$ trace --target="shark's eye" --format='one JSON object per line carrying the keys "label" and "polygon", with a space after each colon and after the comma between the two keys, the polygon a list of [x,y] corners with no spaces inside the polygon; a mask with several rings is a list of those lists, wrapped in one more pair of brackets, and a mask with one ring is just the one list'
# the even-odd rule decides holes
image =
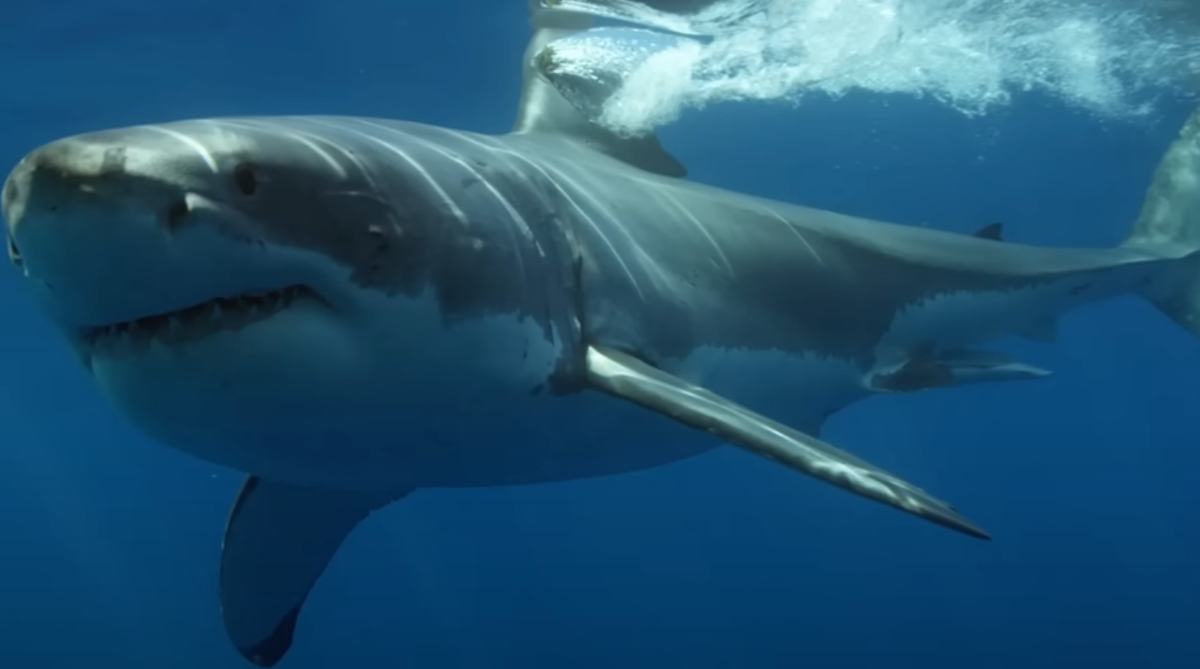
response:
{"label": "shark's eye", "polygon": [[21,264],[22,260],[21,255],[10,232],[6,237],[7,241],[7,247],[10,258],[15,264]]}
{"label": "shark's eye", "polygon": [[256,192],[258,184],[256,175],[253,168],[249,163],[241,162],[234,167],[233,175],[234,181],[236,186],[241,193],[248,196],[252,195]]}

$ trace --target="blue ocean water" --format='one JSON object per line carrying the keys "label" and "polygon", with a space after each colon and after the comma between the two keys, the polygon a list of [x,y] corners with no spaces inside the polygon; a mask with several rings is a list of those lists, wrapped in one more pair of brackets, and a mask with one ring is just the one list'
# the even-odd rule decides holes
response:
{"label": "blue ocean water", "polygon": [[[520,488],[422,492],[372,517],[351,536],[306,605],[287,667],[552,668],[1011,668],[1171,668],[1200,666],[1200,528],[1200,454],[1195,450],[1200,344],[1144,303],[1130,297],[1069,315],[1056,346],[1006,341],[1005,347],[1056,373],[1047,379],[868,400],[832,418],[824,436],[954,502],[995,536],[991,543],[973,541],[838,491],[730,448],[675,465],[617,477]],[[0,32],[0,165],[11,165],[36,145],[68,134],[117,125],[224,114],[342,113],[394,117],[491,133],[510,127],[519,89],[518,61],[529,31],[523,1],[465,0],[458,3],[108,0],[7,6]],[[4,372],[0,387],[0,529],[6,537],[0,572],[0,668],[113,667],[247,668],[225,637],[214,588],[221,531],[242,476],[155,445],[114,414],[9,273],[0,273]],[[1136,217],[1153,169],[1195,103],[1168,102],[1137,122],[1105,120],[1039,93],[1025,93],[1000,110],[972,118],[928,99],[852,92],[803,104],[728,103],[689,113],[659,134],[697,181],[858,215],[966,232],[1002,220],[1010,239],[1050,245],[1113,245]]]}

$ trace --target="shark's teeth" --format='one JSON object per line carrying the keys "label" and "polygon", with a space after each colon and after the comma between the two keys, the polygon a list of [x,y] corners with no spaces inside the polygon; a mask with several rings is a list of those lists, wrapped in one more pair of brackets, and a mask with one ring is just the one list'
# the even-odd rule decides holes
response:
{"label": "shark's teeth", "polygon": [[291,286],[279,290],[214,299],[173,312],[158,314],[120,323],[85,329],[81,334],[84,341],[99,352],[115,354],[125,350],[141,350],[143,345],[155,340],[171,344],[202,338],[223,330],[235,330],[264,319],[294,304],[298,298],[316,298],[316,293],[304,286]]}

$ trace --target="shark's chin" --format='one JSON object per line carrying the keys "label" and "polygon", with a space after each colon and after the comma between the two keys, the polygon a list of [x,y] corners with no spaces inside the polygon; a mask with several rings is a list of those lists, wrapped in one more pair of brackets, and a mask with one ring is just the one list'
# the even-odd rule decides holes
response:
{"label": "shark's chin", "polygon": [[[257,316],[224,310],[224,323],[219,327],[210,320],[178,331],[157,330],[158,335],[114,333],[89,361],[89,369],[100,390],[124,416],[152,439],[216,464],[286,480],[305,480],[306,470],[328,465],[323,456],[355,435],[354,429],[372,415],[379,416],[378,397],[371,394],[373,377],[371,359],[342,315],[319,300],[301,296],[263,315],[263,305],[256,306]],[[206,305],[201,307],[207,314],[217,307]]]}

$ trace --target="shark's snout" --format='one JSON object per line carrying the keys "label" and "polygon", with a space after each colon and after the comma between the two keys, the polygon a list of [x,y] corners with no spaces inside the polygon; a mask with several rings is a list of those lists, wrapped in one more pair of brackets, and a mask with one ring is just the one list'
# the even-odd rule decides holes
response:
{"label": "shark's snout", "polygon": [[12,170],[3,187],[3,208],[9,257],[23,274],[39,301],[60,324],[72,331],[85,331],[175,312],[217,299],[239,299],[244,295],[259,296],[299,284],[266,255],[249,232],[254,223],[243,213],[240,200],[253,196],[256,187],[254,170],[241,160],[237,140],[226,135],[222,146],[207,146],[195,138],[170,129],[146,126],[77,136],[50,143],[31,152]]}
{"label": "shark's snout", "polygon": [[100,133],[55,141],[31,152],[13,169],[3,187],[3,212],[10,238],[17,246],[25,221],[71,220],[86,212],[103,212],[124,222],[145,221],[170,229],[183,225],[190,210],[188,192],[205,190],[219,170],[211,156],[205,152],[184,153],[158,142],[146,141],[152,137],[122,136]]}

